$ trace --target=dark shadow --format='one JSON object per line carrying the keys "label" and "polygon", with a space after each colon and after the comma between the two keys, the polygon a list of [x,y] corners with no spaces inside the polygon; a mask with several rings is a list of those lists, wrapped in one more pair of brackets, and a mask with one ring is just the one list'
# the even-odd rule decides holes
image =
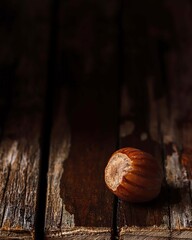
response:
{"label": "dark shadow", "polygon": [[11,64],[13,65],[0,65],[0,136],[3,134],[4,124],[8,113],[13,100],[13,92],[15,84],[17,80],[15,72],[16,70],[16,64]]}
{"label": "dark shadow", "polygon": [[50,144],[51,132],[53,116],[53,105],[54,93],[55,87],[54,82],[56,75],[56,67],[58,36],[59,6],[60,0],[53,0],[50,5],[51,9],[50,10],[51,19],[50,20],[50,40],[48,61],[47,72],[48,73],[46,94],[45,99],[44,113],[42,125],[42,129],[40,143],[40,147],[41,151],[40,155],[39,176],[39,183],[38,187],[36,208],[35,225],[35,239],[37,240],[44,239],[45,219],[46,200],[47,186],[47,178],[48,168],[50,149]]}

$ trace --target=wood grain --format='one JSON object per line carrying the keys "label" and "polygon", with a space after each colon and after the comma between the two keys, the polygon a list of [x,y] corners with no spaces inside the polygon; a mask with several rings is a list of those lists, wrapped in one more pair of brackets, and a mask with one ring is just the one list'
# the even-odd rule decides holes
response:
{"label": "wood grain", "polygon": [[1,222],[1,230],[4,231],[9,235],[9,231],[18,232],[18,236],[23,231],[31,235],[34,228],[35,208],[38,183],[38,172],[39,156],[40,152],[39,147],[39,135],[41,123],[41,114],[33,110],[28,111],[28,117],[22,115],[23,110],[16,109],[16,112],[11,112],[5,126],[4,130],[3,139],[0,146],[1,164],[1,198],[1,206],[0,210]]}
{"label": "wood grain", "polygon": [[[117,141],[117,113],[118,109],[117,64],[116,60],[117,50],[117,29],[115,19],[118,9],[115,1],[109,1],[105,3],[94,1],[90,3],[86,1],[61,2],[60,11],[58,54],[58,88],[63,88],[59,103],[55,105],[56,113],[54,116],[54,123],[52,132],[50,162],[49,170],[46,221],[46,232],[47,238],[60,236],[63,239],[110,239],[113,220],[113,195],[106,189],[104,181],[104,169],[108,159],[116,147]],[[68,98],[64,97],[68,93]]]}
{"label": "wood grain", "polygon": [[[126,146],[138,148],[142,150],[151,153],[162,165],[162,150],[160,142],[161,142],[159,134],[158,124],[157,101],[156,97],[154,94],[154,83],[150,79],[144,78],[143,81],[145,88],[143,86],[141,92],[139,92],[140,86],[136,87],[130,82],[122,88],[122,119],[120,129],[120,147],[126,147]],[[170,234],[169,230],[170,226],[169,219],[169,207],[167,199],[168,193],[165,182],[163,183],[160,195],[152,201],[139,204],[129,203],[119,200],[118,209],[118,225],[120,227],[120,239],[169,239]],[[126,106],[126,112],[128,104],[131,104],[129,112],[128,111],[125,116],[124,106]],[[139,105],[145,101],[142,99],[150,99],[144,102],[146,103],[139,108]],[[142,80],[141,81],[142,72],[139,78],[140,85]],[[131,98],[128,91],[129,91],[133,94]],[[134,90],[135,92],[135,97],[134,97]],[[142,90],[145,89],[145,92]]]}
{"label": "wood grain", "polygon": [[[192,112],[191,108],[192,96],[192,86],[191,79],[192,73],[191,71],[190,60],[192,56],[191,47],[191,32],[190,23],[192,16],[191,11],[192,7],[190,1],[185,1],[185,4],[182,4],[178,1],[168,1],[167,6],[173,19],[174,27],[173,31],[177,37],[176,44],[166,53],[165,58],[170,89],[169,90],[169,102],[167,101],[162,102],[160,106],[161,112],[162,132],[165,149],[165,160],[166,178],[169,188],[170,218],[172,235],[173,239],[181,238],[192,239],[192,225],[191,218],[192,220],[191,179],[191,150],[192,118],[191,120]],[[167,123],[167,119],[169,119],[169,123]]]}
{"label": "wood grain", "polygon": [[[159,101],[167,91],[163,91],[162,70],[159,61],[158,51],[159,43],[159,39],[169,38],[166,33],[170,28],[170,21],[169,16],[161,0],[154,2],[149,0],[143,4],[139,1],[124,2],[123,22],[124,40],[124,62],[125,68],[124,81],[121,93],[122,98],[121,111],[120,140],[120,147],[128,146],[138,148],[150,153],[161,163],[163,157],[162,153],[161,138],[159,130],[158,110],[157,106]],[[160,195],[154,200],[150,202],[141,204],[132,204],[119,201],[118,212],[118,225],[120,228],[120,239],[169,239],[170,236],[169,207],[167,199],[168,192],[164,181]],[[164,19],[160,16],[163,15]]]}
{"label": "wood grain", "polygon": [[0,47],[1,51],[0,62],[1,84],[1,92],[3,96],[1,103],[1,115],[3,118],[0,122],[2,129],[0,147],[0,179],[1,183],[0,190],[0,239],[32,239],[33,237],[39,174],[40,148],[40,142],[45,89],[47,66],[48,38],[49,38],[49,15],[48,11],[49,5],[49,1],[43,1],[40,3],[36,1],[15,2],[11,0],[0,2],[1,22],[0,28],[1,34],[1,42]]}
{"label": "wood grain", "polygon": [[[58,51],[55,65],[54,102],[48,177],[45,235],[47,239],[111,239],[114,235],[112,228],[118,227],[120,240],[132,239],[147,240],[158,239],[192,239],[192,189],[191,185],[192,171],[192,129],[192,112],[191,108],[192,96],[191,70],[192,48],[191,30],[192,6],[190,0],[144,1],[122,1],[122,24],[120,15],[118,23],[119,4],[116,0],[104,2],[98,1],[60,1],[58,19],[59,39],[57,45],[51,46]],[[48,45],[50,24],[49,17],[50,0],[17,2],[9,0],[0,2],[0,78],[0,194],[0,239],[34,239],[37,193],[39,178],[40,145],[44,107],[45,83],[47,76]],[[164,166],[165,177],[159,197],[149,203],[133,204],[118,201],[117,217],[113,196],[106,188],[103,175],[107,160],[117,147],[131,146],[152,153]],[[118,138],[119,91],[118,80],[122,80],[121,93],[121,115]],[[118,44],[118,26],[120,39]]]}
{"label": "wood grain", "polygon": [[[154,154],[158,158],[165,158],[164,165],[166,180],[162,188],[162,192],[155,202],[142,205],[133,205],[126,203],[119,203],[119,213],[120,223],[125,226],[120,229],[120,239],[191,239],[192,235],[191,228],[191,205],[190,174],[190,160],[191,156],[190,143],[190,121],[191,111],[189,102],[191,102],[191,71],[189,67],[191,55],[190,51],[191,47],[190,43],[189,24],[191,16],[191,3],[186,0],[184,4],[177,1],[158,2],[158,8],[157,10],[151,1],[146,1],[141,13],[132,2],[130,11],[137,14],[137,20],[140,25],[139,19],[145,19],[142,24],[143,34],[139,31],[135,34],[128,33],[136,37],[135,41],[126,42],[125,49],[134,49],[134,53],[128,55],[125,50],[125,61],[135,62],[132,68],[133,73],[128,72],[131,79],[134,79],[134,83],[130,82],[122,89],[122,118],[123,120],[120,131],[121,141],[121,146],[130,145],[134,147],[139,147]],[[159,148],[163,142],[162,155],[154,150]],[[143,15],[143,10],[145,6],[147,16]],[[166,26],[163,20],[160,15],[163,15],[166,20]],[[133,22],[134,26],[137,26],[137,22]],[[184,28],[188,30],[184,34]],[[127,27],[125,33],[125,40],[126,38]]]}
{"label": "wood grain", "polygon": [[[103,89],[103,85],[99,87],[95,85],[94,87],[83,87],[71,92],[70,99],[75,99],[75,104],[72,100],[72,104],[67,106],[72,110],[67,119],[66,116],[65,103],[66,105],[65,91],[61,93],[60,102],[57,106],[59,110],[56,111],[52,136],[50,162],[48,184],[46,229],[48,237],[55,237],[59,235],[63,239],[110,239],[111,235],[113,204],[113,196],[109,193],[104,184],[104,167],[111,153],[115,150],[116,142],[116,129],[117,125],[116,118],[115,96],[116,92],[114,86],[108,92],[108,101],[105,100],[106,93],[106,89]],[[113,100],[113,108],[106,109],[108,105]]]}
{"label": "wood grain", "polygon": [[[153,28],[159,30],[161,21],[159,24],[161,13],[166,18],[166,13],[160,1],[145,1],[145,3],[140,1],[130,1],[129,3],[124,1],[123,21],[124,43],[124,79],[121,94],[122,98],[121,103],[120,147],[132,147],[140,149],[150,153],[161,163],[162,161],[162,153],[161,140],[159,132],[158,111],[157,107],[158,101],[162,94],[161,85],[162,85],[160,75],[161,71],[158,67],[157,57],[158,52],[157,48],[158,42],[155,37],[150,35]],[[160,195],[152,201],[141,204],[133,204],[119,201],[118,212],[118,225],[120,228],[120,239],[168,239],[170,235],[169,232],[169,214],[168,201],[166,200],[167,192],[164,183]]]}

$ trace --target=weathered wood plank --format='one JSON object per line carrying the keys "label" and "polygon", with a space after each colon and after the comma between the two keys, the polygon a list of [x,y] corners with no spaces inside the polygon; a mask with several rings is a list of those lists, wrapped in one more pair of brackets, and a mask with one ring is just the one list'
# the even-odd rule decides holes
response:
{"label": "weathered wood plank", "polygon": [[3,232],[2,230],[1,234],[0,239],[7,240],[7,239],[14,240],[30,240],[32,239],[31,236],[26,236],[26,234],[21,232],[20,232],[18,237],[18,233],[9,233],[9,235],[7,235],[7,231]]}
{"label": "weathered wood plank", "polygon": [[[162,138],[164,144],[166,185],[161,194],[156,201],[156,207],[153,203],[149,203],[143,210],[143,206],[135,206],[120,204],[120,208],[126,206],[121,213],[120,220],[124,219],[124,225],[128,225],[120,230],[120,239],[192,239],[191,222],[191,210],[190,167],[190,153],[191,131],[190,133],[191,119],[191,68],[189,67],[191,55],[191,31],[190,27],[191,11],[191,4],[188,0],[183,2],[177,1],[166,1],[165,3],[161,2],[157,12],[153,6],[153,14],[156,14],[159,25],[154,20],[147,22],[147,32],[151,36],[143,34],[142,45],[148,37],[149,48],[142,46],[139,51],[140,57],[136,55],[135,66],[139,67],[138,59],[143,59],[142,67],[146,70],[138,76],[133,70],[133,76],[141,80],[135,82],[142,86],[142,93],[140,94],[137,87],[135,92],[136,98],[128,96],[125,104],[127,113],[129,118],[125,117],[126,122],[123,123],[121,131],[124,139],[128,135],[127,141],[135,144],[146,150],[146,145],[139,142],[139,134],[143,140],[150,137],[155,141],[160,142],[158,136]],[[147,15],[146,21],[150,20],[150,14],[149,10],[152,5],[151,1],[147,1],[146,8]],[[159,13],[165,17],[167,23],[165,27]],[[138,125],[141,131],[139,131],[134,118],[138,119]],[[148,83],[148,91],[146,91],[146,86],[141,83]],[[140,31],[137,37],[138,43],[140,38]],[[148,55],[151,59],[146,65]],[[145,81],[141,77],[147,74]],[[139,102],[135,105],[135,98]],[[144,52],[145,47],[149,53]],[[140,101],[137,99],[140,95]],[[142,134],[142,131],[148,134]],[[182,145],[184,150],[182,153]],[[138,15],[142,13],[137,12]]]}
{"label": "weathered wood plank", "polygon": [[173,21],[173,28],[176,38],[176,42],[165,56],[165,60],[167,68],[167,74],[169,82],[169,95],[167,99],[160,104],[162,129],[163,140],[165,145],[165,157],[166,179],[169,187],[170,217],[172,236],[173,239],[183,238],[188,239],[192,239],[192,215],[191,182],[191,154],[192,118],[191,120],[192,112],[191,108],[192,96],[192,86],[191,79],[192,75],[191,66],[191,62],[192,54],[191,50],[192,46],[192,38],[191,23],[192,15],[190,11],[192,7],[190,1],[185,1],[182,3],[179,1],[168,1],[167,6]]}
{"label": "weathered wood plank", "polygon": [[1,42],[0,47],[1,51],[0,62],[2,90],[5,98],[2,102],[2,115],[6,114],[2,130],[0,146],[0,179],[1,183],[0,188],[0,238],[5,239],[33,239],[34,225],[36,208],[37,194],[39,175],[40,147],[40,142],[44,101],[46,76],[47,72],[47,61],[49,30],[49,1],[33,2],[29,1],[15,2],[10,0],[8,1],[1,1],[0,5],[1,19]]}
{"label": "weathered wood plank", "polygon": [[[70,117],[70,133],[66,117],[66,113],[64,107],[65,99],[61,98],[61,102],[58,105],[60,109],[55,116],[54,126],[52,134],[52,139],[50,161],[50,167],[48,176],[47,217],[46,222],[48,236],[61,236],[65,239],[84,239],[92,237],[92,239],[110,239],[111,235],[113,204],[113,197],[106,189],[103,178],[103,170],[107,160],[111,153],[115,150],[116,144],[116,118],[115,95],[114,86],[108,91],[108,101],[105,100],[105,95],[106,89],[103,85],[98,86],[78,88],[71,96],[69,106],[72,110]],[[113,109],[110,107],[107,111],[106,108],[111,101],[113,102]],[[71,100],[75,98],[75,103]]]}
{"label": "weathered wood plank", "polygon": [[111,235],[113,204],[113,197],[106,189],[103,178],[103,170],[107,160],[111,153],[115,150],[116,144],[116,108],[105,109],[112,100],[115,108],[115,94],[114,87],[108,93],[108,100],[104,102],[106,89],[101,84],[100,87],[96,86],[83,88],[79,87],[71,97],[70,102],[74,97],[76,102],[69,105],[72,110],[70,117],[70,133],[67,122],[65,108],[64,110],[65,99],[61,98],[60,106],[55,118],[52,139],[50,161],[50,167],[48,177],[47,216],[46,223],[48,236],[61,236],[65,239],[84,239],[92,237],[92,239],[110,239]]}
{"label": "weathered wood plank", "polygon": [[22,105],[13,107],[8,115],[5,125],[0,146],[0,159],[1,163],[0,180],[1,178],[0,197],[1,200],[0,209],[1,235],[5,235],[6,231],[8,237],[11,231],[12,232],[18,233],[18,236],[23,235],[23,231],[27,235],[31,235],[34,230],[34,224],[36,200],[37,195],[38,181],[39,178],[38,173],[40,152],[39,145],[39,139],[41,130],[42,118],[42,103],[31,105],[32,106],[23,107]]}
{"label": "weathered wood plank", "polygon": [[[47,238],[55,237],[59,237],[63,239],[110,239],[113,219],[113,195],[106,189],[104,181],[104,170],[107,160],[116,147],[117,121],[117,106],[118,100],[116,52],[117,44],[117,29],[115,19],[118,9],[115,1],[105,2],[91,1],[91,3],[86,1],[72,1],[68,2],[62,2],[60,8],[60,26],[58,59],[59,85],[64,81],[63,91],[55,93],[59,97],[58,104],[55,104],[56,111],[54,118],[51,141],[50,165],[49,165],[46,219],[46,232]],[[69,95],[66,100],[65,94]],[[68,93],[64,90],[68,88]]]}
{"label": "weathered wood plank", "polygon": [[[158,102],[166,92],[164,89],[161,72],[162,70],[159,65],[158,46],[159,39],[169,38],[166,33],[171,27],[171,22],[162,1],[158,1],[154,2],[149,0],[144,2],[138,1],[124,2],[123,20],[124,42],[124,63],[125,67],[124,72],[124,82],[122,88],[121,123],[120,130],[120,147],[128,146],[138,148],[150,153],[160,162],[162,162],[162,155],[161,138],[159,130],[158,109]],[[141,240],[146,239],[169,239],[170,236],[169,207],[167,198],[168,194],[165,183],[163,183],[162,190],[159,196],[154,200],[148,203],[138,204],[125,203],[119,200],[118,213],[118,225],[120,228],[120,239],[137,239]]]}
{"label": "weathered wood plank", "polygon": [[[153,86],[154,83],[149,80],[149,82],[144,78],[143,83],[149,84],[149,87],[143,91],[143,86],[141,92],[139,93],[140,86],[135,88],[135,98],[131,82],[128,83],[127,88],[123,87],[122,110],[122,119],[120,133],[120,147],[130,146],[138,148],[150,153],[159,161],[162,162],[162,156],[160,140],[158,130],[158,116],[156,106],[157,103],[154,95]],[[123,226],[120,231],[120,239],[154,239],[155,237],[159,239],[168,239],[170,235],[169,228],[169,210],[168,201],[166,201],[168,194],[165,183],[164,182],[160,195],[154,200],[148,203],[139,204],[127,203],[119,200],[118,213],[118,225]],[[141,104],[145,98],[149,98],[149,103],[147,100],[143,106],[140,109],[137,104]],[[132,98],[130,95],[126,95],[126,91],[128,94],[128,90],[133,93]],[[130,110],[127,109],[127,104],[131,103]],[[125,116],[124,105],[128,111]],[[141,75],[139,78],[139,83],[141,83]]]}
{"label": "weathered wood plank", "polygon": [[[156,109],[156,105],[157,103],[153,94],[150,88],[153,87],[153,83],[149,79],[149,89],[144,90],[139,94],[139,88],[136,87],[135,97],[130,98],[130,95],[125,95],[126,90],[129,89],[134,95],[131,83],[129,81],[128,87],[123,89],[123,97],[122,108],[124,104],[127,110],[127,102],[131,103],[131,110],[127,115],[122,117],[122,120],[120,132],[120,147],[124,147],[129,146],[138,148],[150,153],[160,162],[162,161],[162,154],[161,150],[160,137],[156,138],[159,135],[157,125],[158,127],[158,117]],[[159,196],[151,202],[138,204],[129,203],[119,200],[118,209],[118,225],[120,228],[120,239],[169,239],[170,234],[169,227],[169,208],[167,199],[168,193],[164,182]],[[139,104],[148,97],[150,100],[143,105],[142,109],[138,108],[137,104]],[[144,78],[144,81],[147,85],[147,79]],[[140,83],[142,78],[138,78]],[[130,101],[127,101],[128,97]]]}

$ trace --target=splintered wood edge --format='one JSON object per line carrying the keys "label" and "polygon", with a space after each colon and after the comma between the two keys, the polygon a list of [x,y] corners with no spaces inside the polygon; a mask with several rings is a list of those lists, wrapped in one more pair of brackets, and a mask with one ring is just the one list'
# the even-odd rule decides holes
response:
{"label": "splintered wood edge", "polygon": [[12,239],[27,240],[33,240],[34,238],[34,232],[32,231],[21,231],[23,230],[14,231],[7,229],[3,230],[0,230],[0,239],[4,239],[2,240],[8,239]]}
{"label": "splintered wood edge", "polygon": [[[55,115],[51,136],[50,155],[49,161],[48,180],[47,193],[46,206],[45,229],[48,232],[50,228],[54,231],[59,231],[60,227],[58,227],[59,224],[69,227],[75,227],[74,219],[74,215],[69,213],[65,208],[65,203],[60,195],[60,181],[64,170],[63,163],[68,157],[70,150],[71,142],[71,138],[70,129],[65,116],[65,96],[66,94],[62,91],[60,103],[57,108],[57,112]],[[59,145],[58,143],[59,140]]]}
{"label": "splintered wood edge", "polygon": [[[167,238],[184,239],[192,239],[192,229],[188,228],[185,228],[178,230],[171,231],[171,230],[161,228],[154,226],[152,227],[147,228],[131,227],[122,227],[119,233],[119,235],[121,240],[132,239],[131,237],[136,237],[138,238],[136,239],[140,239],[140,236],[143,239],[150,239],[151,236],[153,238],[151,239],[158,238]],[[137,238],[133,238],[135,239]]]}
{"label": "splintered wood edge", "polygon": [[141,236],[145,236],[162,237],[166,237],[170,236],[170,231],[168,229],[160,228],[156,226],[152,226],[152,227],[141,228],[137,227],[122,227],[120,230],[119,234],[121,237],[129,235]]}
{"label": "splintered wood edge", "polygon": [[171,232],[171,237],[177,239],[192,239],[192,230],[191,228],[187,228],[185,229],[175,230]]}
{"label": "splintered wood edge", "polygon": [[[61,197],[60,196],[60,180],[62,176],[64,170],[63,166],[63,162],[67,159],[70,149],[70,134],[66,137],[66,141],[63,142],[62,146],[59,150],[59,152],[58,157],[53,158],[53,153],[51,150],[50,165],[48,175],[48,181],[46,207],[45,229],[58,229],[58,223],[61,223],[61,225],[75,226],[74,218],[74,214],[70,214],[65,208],[65,204]],[[51,166],[54,162],[55,166],[53,167]],[[52,151],[52,147],[51,145],[51,149]]]}
{"label": "splintered wood edge", "polygon": [[109,240],[111,239],[111,235],[112,229],[108,228],[102,228],[104,227],[99,228],[79,227],[76,227],[72,228],[66,228],[62,229],[59,231],[47,231],[45,235],[46,235],[46,239],[53,238],[72,239],[83,239],[87,237],[91,237],[91,239],[109,239]]}

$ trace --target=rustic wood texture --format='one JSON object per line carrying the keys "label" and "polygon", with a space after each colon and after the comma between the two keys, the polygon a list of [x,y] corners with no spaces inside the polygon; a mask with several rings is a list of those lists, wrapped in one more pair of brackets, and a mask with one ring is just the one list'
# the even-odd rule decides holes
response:
{"label": "rustic wood texture", "polygon": [[187,239],[192,239],[192,215],[191,182],[191,164],[192,158],[191,151],[192,129],[192,118],[191,120],[192,112],[191,106],[192,100],[192,84],[191,80],[192,74],[190,60],[192,58],[192,54],[191,50],[192,46],[191,28],[190,24],[192,17],[191,11],[192,7],[191,2],[185,1],[183,4],[179,1],[169,1],[167,4],[171,16],[173,20],[173,30],[176,36],[176,41],[169,51],[165,53],[166,70],[169,82],[169,97],[160,103],[160,113],[161,128],[165,150],[165,160],[166,178],[169,189],[169,196],[170,218],[172,237],[174,239],[182,238]]}
{"label": "rustic wood texture", "polygon": [[46,217],[46,232],[47,238],[60,236],[63,239],[111,239],[113,220],[113,195],[106,189],[104,181],[104,170],[106,163],[112,152],[116,150],[117,140],[118,92],[117,63],[116,59],[117,53],[117,28],[115,19],[117,15],[118,6],[116,1],[107,1],[106,3],[95,1],[90,2],[86,1],[69,1],[67,2],[61,2],[59,18],[59,36],[58,47],[57,72],[58,84],[64,85],[57,88],[63,88],[60,94],[61,96],[66,94],[66,89],[68,89],[68,99],[61,97],[60,103],[55,105],[56,111],[57,112],[54,116],[51,143],[50,163],[48,177],[48,187]]}
{"label": "rustic wood texture", "polygon": [[[71,91],[70,98],[70,104],[68,104],[69,114],[69,119],[66,118],[66,112],[65,107],[66,103],[65,92],[61,92],[60,104],[56,105],[58,109],[55,114],[54,125],[52,132],[50,163],[48,178],[47,213],[46,224],[47,236],[62,236],[63,239],[111,239],[111,232],[113,213],[113,196],[107,190],[104,183],[104,169],[107,160],[116,147],[116,130],[117,124],[116,113],[117,109],[116,102],[116,91],[113,83],[111,87],[108,91],[108,100],[105,99],[106,93],[106,88],[103,88],[103,84],[98,86],[94,84],[94,87],[86,86]],[[113,108],[106,109],[109,103],[112,103]]]}
{"label": "rustic wood texture", "polygon": [[[149,240],[160,239],[165,240],[192,239],[192,149],[191,145],[192,139],[192,70],[191,66],[192,54],[192,4],[190,0],[140,0],[122,1],[113,0],[104,2],[95,0],[67,1],[56,0],[51,11],[50,0],[37,1],[24,1],[2,0],[0,4],[0,173],[0,239],[19,239],[30,240],[34,239],[35,222],[39,179],[39,169],[41,154],[46,149],[42,143],[43,135],[42,127],[52,123],[51,133],[46,207],[45,219],[45,239],[94,239]],[[111,154],[118,148],[126,146],[139,148],[154,155],[162,164],[165,176],[160,195],[151,202],[139,204],[127,203],[116,199],[104,184],[104,169]],[[48,124],[43,117],[45,109],[45,93],[47,80],[53,88],[48,92],[54,96],[49,96],[51,119]],[[52,26],[53,32],[50,40],[50,30]],[[50,11],[54,16],[50,22]],[[46,67],[52,68],[49,72]]]}
{"label": "rustic wood texture", "polygon": [[[160,195],[157,198],[150,202],[138,204],[124,202],[119,199],[118,210],[118,217],[117,219],[119,227],[122,226],[120,230],[120,239],[156,239],[154,238],[163,239],[168,239],[169,235],[169,208],[168,203],[166,200],[168,195],[165,184],[164,182],[162,188]],[[141,91],[142,97],[138,93],[138,89],[136,86],[135,98],[130,98],[131,104],[131,111],[129,115],[122,117],[121,127],[120,134],[120,147],[124,147],[129,146],[138,148],[150,153],[160,162],[162,161],[162,157],[160,141],[160,137],[154,139],[152,134],[150,130],[158,137],[157,118],[157,113],[155,109],[156,106],[153,108],[148,101],[143,109],[137,109],[137,104],[141,102],[143,97],[149,96],[150,90],[146,92]],[[127,99],[129,96],[124,93],[123,100],[123,104],[127,105]],[[149,117],[151,117],[154,124],[156,120],[155,128],[150,125]],[[150,99],[151,103],[155,104],[156,103],[154,98]],[[141,121],[137,121],[137,117],[143,120]],[[126,92],[127,88],[124,88],[123,91]],[[129,83],[128,88],[130,89],[131,85]],[[131,91],[134,94],[133,88]],[[148,116],[150,110],[150,116]],[[151,84],[150,79],[149,82]]]}
{"label": "rustic wood texture", "polygon": [[[150,153],[161,163],[162,157],[159,130],[157,103],[158,98],[162,96],[158,84],[161,88],[161,78],[153,79],[153,74],[157,71],[153,65],[154,57],[151,47],[153,47],[155,40],[151,40],[150,35],[150,30],[162,28],[169,24],[169,19],[166,19],[166,22],[157,22],[161,20],[160,15],[163,13],[165,19],[167,17],[166,12],[163,8],[163,3],[150,1],[140,3],[140,8],[138,8],[138,1],[133,1],[129,2],[124,1],[123,21],[124,43],[124,80],[122,88],[121,122],[120,129],[120,147],[128,146],[138,148]],[[138,204],[132,204],[119,201],[118,212],[118,225],[120,227],[120,239],[168,239],[169,235],[169,208],[166,200],[167,192],[164,184],[161,193],[158,198],[148,203]],[[155,54],[159,53],[156,50]]]}
{"label": "rustic wood texture", "polygon": [[0,239],[33,239],[37,194],[39,175],[40,147],[40,143],[42,119],[44,104],[45,85],[47,70],[47,61],[49,30],[49,1],[43,1],[40,3],[37,1],[23,1],[17,2],[10,0],[0,2],[0,22],[1,41],[0,48],[1,54],[0,58],[1,90],[0,89],[2,99],[0,105],[1,117],[0,168]]}
{"label": "rustic wood texture", "polygon": [[[191,55],[191,38],[190,33],[191,3],[188,1],[183,2],[175,1],[160,1],[154,5],[152,1],[145,1],[141,11],[134,11],[138,8],[133,3],[129,5],[129,9],[125,7],[126,16],[129,16],[129,23],[131,16],[127,11],[133,12],[133,18],[135,17],[134,13],[138,14],[136,18],[144,19],[143,24],[143,33],[137,30],[137,35],[129,32],[128,28],[125,29],[125,67],[131,61],[133,65],[130,69],[133,72],[125,71],[125,77],[131,79],[122,90],[122,124],[120,130],[121,146],[130,145],[134,147],[138,147],[152,153],[158,158],[164,160],[165,179],[160,196],[153,202],[146,204],[137,204],[119,203],[119,223],[122,227],[120,231],[120,239],[192,239],[191,222],[191,197],[190,180],[191,155],[190,145],[191,137],[190,126],[191,110],[190,105],[192,101],[191,88],[191,69],[189,66]],[[133,52],[131,56],[126,51],[126,47],[129,51],[130,45]],[[160,156],[154,149],[161,148],[162,153]],[[130,41],[130,36],[136,36],[136,40]],[[146,15],[143,14],[144,7],[146,7]],[[160,15],[164,16],[165,24]]]}

